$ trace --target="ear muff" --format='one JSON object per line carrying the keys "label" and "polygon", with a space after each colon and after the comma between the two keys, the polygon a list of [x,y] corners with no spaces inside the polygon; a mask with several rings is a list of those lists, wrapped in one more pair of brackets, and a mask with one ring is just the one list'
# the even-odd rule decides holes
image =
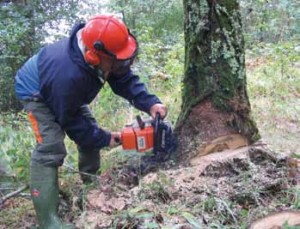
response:
{"label": "ear muff", "polygon": [[95,66],[99,65],[101,61],[99,56],[97,55],[95,51],[91,50],[88,50],[85,52],[85,56],[84,56],[87,63],[91,65]]}
{"label": "ear muff", "polygon": [[85,53],[85,58],[86,62],[94,66],[95,66],[99,65],[101,61],[100,56],[95,52],[98,51],[103,51],[105,49],[104,45],[101,41],[97,41],[95,42],[94,42],[93,46],[95,50],[87,50]]}

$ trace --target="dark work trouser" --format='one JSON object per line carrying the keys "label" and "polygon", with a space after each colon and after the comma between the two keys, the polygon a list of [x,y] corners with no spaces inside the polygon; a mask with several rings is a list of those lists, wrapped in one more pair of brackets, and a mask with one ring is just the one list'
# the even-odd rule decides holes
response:
{"label": "dark work trouser", "polygon": [[[46,166],[57,167],[62,165],[67,152],[64,143],[65,133],[58,123],[56,122],[53,114],[50,110],[45,103],[41,102],[29,101],[31,102],[23,102],[24,108],[32,125],[35,135],[37,143],[35,148],[32,154],[31,160],[36,163]],[[79,155],[79,171],[87,173],[95,174],[100,166],[100,157],[98,149],[92,150],[87,150],[79,146],[78,145]],[[85,117],[90,119],[94,122],[96,122],[91,113],[87,105],[81,107],[81,112]]]}
{"label": "dark work trouser", "polygon": [[[86,173],[92,174],[96,174],[100,166],[100,154],[98,149],[85,149],[79,146],[77,146],[79,153],[78,167],[80,172],[85,172],[82,174],[80,174],[83,181],[87,183],[93,181],[93,177],[87,175]],[[81,107],[81,111],[82,115],[89,119],[97,125],[95,120],[90,111],[90,110],[87,105]]]}

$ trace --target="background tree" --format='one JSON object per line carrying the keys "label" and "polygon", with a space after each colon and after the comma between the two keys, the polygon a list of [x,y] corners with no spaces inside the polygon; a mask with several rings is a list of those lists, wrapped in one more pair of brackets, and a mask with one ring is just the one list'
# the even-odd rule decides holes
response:
{"label": "background tree", "polygon": [[[15,97],[14,92],[14,77],[17,70],[28,58],[46,42],[52,39],[57,39],[57,36],[64,36],[72,23],[77,19],[76,15],[77,1],[70,0],[64,1],[56,1],[52,0],[48,1],[37,0],[39,1],[27,0],[10,1],[6,0],[0,2],[0,59],[0,66],[1,70],[0,77],[0,112],[4,112],[18,110],[20,106]],[[50,29],[52,33],[50,38],[49,34]],[[65,27],[61,27],[62,23]]]}
{"label": "background tree", "polygon": [[111,4],[109,8],[114,12],[123,13],[124,18],[126,23],[130,29],[137,35],[144,33],[148,30],[152,31],[151,32],[151,37],[155,42],[155,39],[163,39],[167,43],[178,41],[178,33],[182,33],[182,19],[183,11],[182,7],[181,0],[163,0],[159,1],[151,0],[147,1],[131,0],[111,0]]}
{"label": "background tree", "polygon": [[185,75],[183,81],[182,102],[181,111],[176,126],[176,131],[179,138],[180,152],[187,156],[189,152],[196,152],[202,154],[206,154],[215,151],[220,151],[229,148],[233,148],[252,143],[259,138],[258,130],[250,115],[250,105],[247,93],[247,88],[245,68],[245,61],[244,42],[242,28],[241,18],[238,1],[225,1],[203,0],[198,1],[190,0],[184,0],[184,11],[185,19],[184,23],[185,41]]}
{"label": "background tree", "polygon": [[244,24],[245,35],[247,43],[253,47],[257,45],[259,41],[260,42],[276,43],[286,41],[290,41],[298,36],[299,40],[300,24],[299,18],[300,16],[300,2],[292,0],[281,0],[259,1],[248,1],[242,0],[240,1],[242,17]]}

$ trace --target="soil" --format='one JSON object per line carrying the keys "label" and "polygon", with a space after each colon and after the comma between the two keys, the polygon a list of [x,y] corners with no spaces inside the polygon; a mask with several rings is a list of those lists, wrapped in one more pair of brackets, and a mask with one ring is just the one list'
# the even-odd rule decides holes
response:
{"label": "soil", "polygon": [[152,172],[141,177],[134,172],[130,173],[126,166],[121,168],[110,171],[100,177],[100,186],[90,191],[86,197],[86,203],[84,213],[75,221],[77,228],[179,228],[183,229],[190,228],[209,228],[213,225],[218,225],[229,228],[235,228],[239,225],[248,226],[257,219],[274,211],[289,209],[289,204],[278,205],[277,200],[283,196],[283,190],[291,189],[291,183],[287,176],[286,157],[274,153],[258,145],[220,152],[194,158],[188,167],[178,167],[174,169],[166,169],[162,167],[158,171]]}

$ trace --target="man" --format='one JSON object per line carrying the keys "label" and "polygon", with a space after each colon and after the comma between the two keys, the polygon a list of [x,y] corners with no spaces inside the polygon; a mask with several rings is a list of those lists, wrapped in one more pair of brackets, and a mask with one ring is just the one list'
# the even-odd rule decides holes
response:
{"label": "man", "polygon": [[[149,94],[144,84],[140,82],[138,77],[131,72],[130,67],[136,57],[138,49],[138,44],[134,36],[130,34],[124,23],[112,15],[99,15],[90,19],[86,24],[82,23],[75,26],[69,38],[64,39],[41,49],[37,54],[30,58],[18,72],[16,76],[16,94],[23,104],[33,128],[36,138],[37,144],[32,154],[30,167],[31,171],[31,193],[38,220],[41,228],[66,228],[57,215],[58,197],[58,167],[62,165],[66,154],[64,142],[65,133],[77,144],[79,152],[79,168],[80,172],[95,174],[99,168],[100,164],[99,150],[105,146],[113,147],[119,144],[120,132],[110,132],[98,127],[87,105],[94,99],[104,84],[108,82],[113,91],[127,100],[138,109],[147,113],[154,117],[157,112],[164,118],[167,114],[167,109],[155,95]],[[83,181],[87,181],[88,177],[82,176]]]}

